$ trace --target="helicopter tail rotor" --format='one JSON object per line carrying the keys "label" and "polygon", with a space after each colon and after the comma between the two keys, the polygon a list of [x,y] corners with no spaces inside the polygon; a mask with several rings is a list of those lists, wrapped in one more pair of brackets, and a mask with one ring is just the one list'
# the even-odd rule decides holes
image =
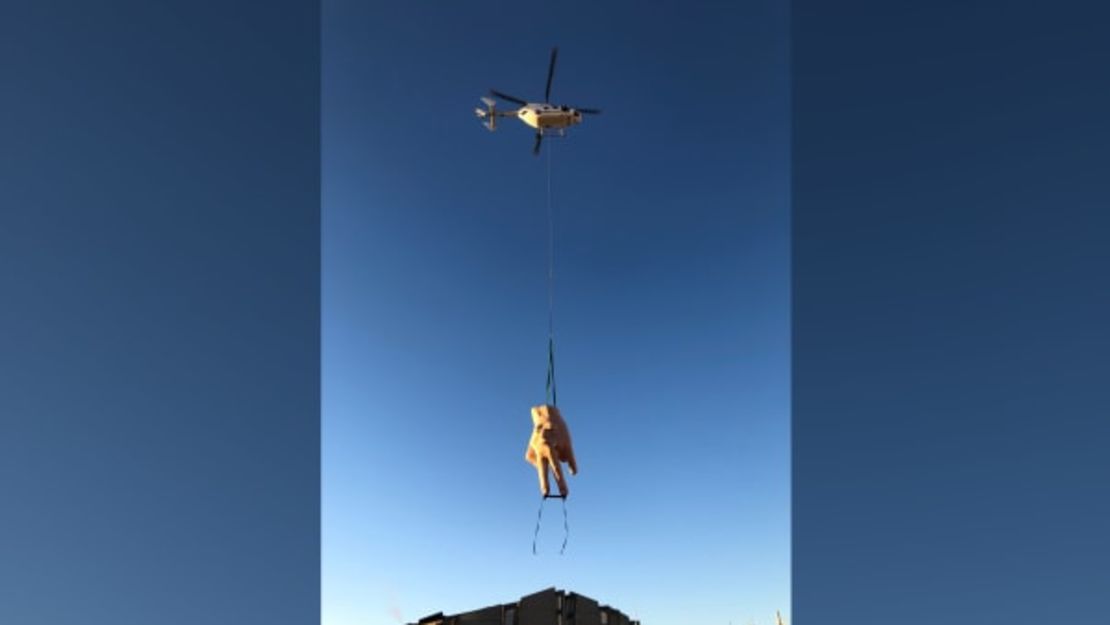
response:
{"label": "helicopter tail rotor", "polygon": [[483,124],[488,130],[492,132],[496,130],[496,118],[500,115],[496,108],[496,101],[488,97],[480,98],[487,108],[475,107],[475,113],[478,118],[484,120]]}

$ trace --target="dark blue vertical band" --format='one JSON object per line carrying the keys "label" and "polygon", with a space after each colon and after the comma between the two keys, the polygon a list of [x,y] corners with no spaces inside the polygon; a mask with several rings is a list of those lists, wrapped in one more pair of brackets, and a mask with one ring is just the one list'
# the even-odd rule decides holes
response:
{"label": "dark blue vertical band", "polygon": [[1110,378],[1110,244],[1110,187],[1107,183],[1110,39],[1105,32],[1107,13],[1095,3],[879,2],[833,3],[805,0],[793,4],[793,303],[793,571],[794,623],[830,625],[868,623],[1105,623],[1110,537],[1110,423],[1105,389]]}
{"label": "dark blue vertical band", "polygon": [[311,623],[319,618],[319,11],[318,2],[31,2],[7,3],[0,13],[0,365],[0,623],[100,624]]}

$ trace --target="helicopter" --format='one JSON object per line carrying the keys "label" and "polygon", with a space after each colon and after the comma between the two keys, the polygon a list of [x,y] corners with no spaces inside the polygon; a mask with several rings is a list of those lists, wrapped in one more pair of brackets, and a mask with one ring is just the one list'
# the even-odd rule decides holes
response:
{"label": "helicopter", "polygon": [[575,107],[564,105],[555,105],[550,102],[551,86],[559,47],[554,47],[551,52],[544,102],[529,102],[493,89],[489,93],[496,98],[520,106],[516,110],[502,111],[497,109],[497,99],[482,96],[481,101],[485,104],[485,108],[476,108],[475,113],[478,118],[484,120],[483,125],[491,132],[496,130],[498,117],[514,117],[536,130],[533,153],[538,155],[543,137],[550,134],[565,135],[566,128],[581,123],[583,115],[600,114],[600,110],[595,108]]}

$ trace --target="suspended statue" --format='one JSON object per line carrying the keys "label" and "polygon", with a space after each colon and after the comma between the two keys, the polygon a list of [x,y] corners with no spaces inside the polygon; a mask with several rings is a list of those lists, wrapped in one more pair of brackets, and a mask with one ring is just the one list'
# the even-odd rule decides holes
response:
{"label": "suspended statue", "polygon": [[545,405],[532,406],[531,413],[534,426],[526,453],[525,459],[537,469],[541,493],[545,498],[550,496],[548,473],[549,468],[554,474],[561,498],[565,499],[569,491],[560,463],[566,462],[572,475],[577,475],[577,466],[569,430],[558,408],[553,405]]}

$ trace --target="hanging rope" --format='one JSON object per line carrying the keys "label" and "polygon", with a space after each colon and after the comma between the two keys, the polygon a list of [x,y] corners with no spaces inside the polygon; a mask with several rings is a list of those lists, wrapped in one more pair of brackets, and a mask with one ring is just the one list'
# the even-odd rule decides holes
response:
{"label": "hanging rope", "polygon": [[532,548],[533,555],[536,555],[536,543],[538,538],[538,534],[540,527],[542,518],[543,506],[544,502],[546,498],[541,498],[541,501],[538,513],[537,521],[535,527]]}
{"label": "hanging rope", "polygon": [[564,521],[564,539],[559,554],[564,555],[565,550],[569,537],[569,528],[566,504],[566,497],[559,495],[548,495],[541,498],[534,534],[532,548],[533,555],[536,555],[537,551],[536,546],[542,519],[542,514],[545,501],[549,498],[557,498],[562,500],[562,506]]}
{"label": "hanging rope", "polygon": [[562,505],[564,520],[564,539],[560,551],[560,555],[563,555],[569,536],[569,527],[567,518],[566,501],[566,497],[562,497]]}
{"label": "hanging rope", "polygon": [[551,184],[551,162],[552,146],[550,142],[547,147],[547,182],[546,191],[548,226],[548,289],[549,317],[548,364],[545,396],[548,403],[553,406],[557,406],[557,397],[555,375],[554,352],[554,326],[553,322],[554,300],[554,237],[553,214]]}
{"label": "hanging rope", "polygon": [[554,342],[553,337],[549,337],[548,348],[548,365],[546,387],[546,391],[547,403],[553,406],[557,406],[557,396],[555,384],[554,369]]}

